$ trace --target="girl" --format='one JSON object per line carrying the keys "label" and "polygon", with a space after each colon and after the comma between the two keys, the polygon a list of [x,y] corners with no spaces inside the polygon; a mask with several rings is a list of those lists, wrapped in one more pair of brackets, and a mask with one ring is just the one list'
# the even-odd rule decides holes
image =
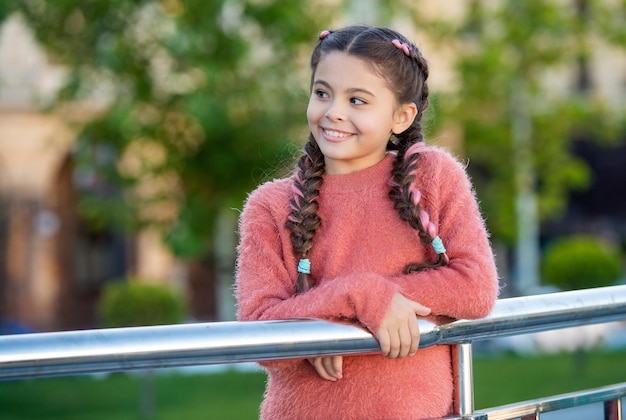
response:
{"label": "girl", "polygon": [[417,48],[400,34],[385,28],[354,26],[332,32],[323,30],[311,57],[311,92],[307,112],[310,136],[292,177],[263,184],[249,196],[240,219],[236,290],[239,320],[310,318],[358,322],[374,334],[381,347],[381,355],[339,356],[263,363],[269,376],[260,418],[269,419],[409,419],[441,417],[452,413],[453,382],[450,347],[436,346],[418,351],[419,335],[417,317],[443,323],[453,319],[482,317],[489,314],[498,292],[497,274],[485,226],[463,165],[444,150],[424,145],[421,127],[422,116],[428,105],[427,64]]}

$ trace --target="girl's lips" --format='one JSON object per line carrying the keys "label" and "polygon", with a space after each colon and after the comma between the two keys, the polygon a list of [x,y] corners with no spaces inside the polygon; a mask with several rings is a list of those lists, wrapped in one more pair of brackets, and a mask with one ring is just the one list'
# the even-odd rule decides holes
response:
{"label": "girl's lips", "polygon": [[347,139],[353,135],[353,133],[346,132],[332,129],[322,128],[321,129],[322,134],[326,140],[333,142],[339,142],[343,141]]}

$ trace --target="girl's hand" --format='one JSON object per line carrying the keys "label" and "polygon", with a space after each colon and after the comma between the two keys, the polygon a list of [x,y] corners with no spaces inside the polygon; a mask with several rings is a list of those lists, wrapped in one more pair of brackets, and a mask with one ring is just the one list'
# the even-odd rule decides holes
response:
{"label": "girl's hand", "polygon": [[308,360],[315,369],[320,377],[326,380],[332,381],[336,381],[342,378],[342,366],[343,356],[329,356],[327,357],[309,358]]}
{"label": "girl's hand", "polygon": [[406,298],[400,293],[396,292],[392,299],[390,306],[380,325],[379,329],[375,332],[375,336],[379,343],[383,355],[389,358],[400,358],[408,355],[412,356],[417,352],[420,336],[419,328],[416,317],[419,316],[426,316],[430,314],[431,309]]}

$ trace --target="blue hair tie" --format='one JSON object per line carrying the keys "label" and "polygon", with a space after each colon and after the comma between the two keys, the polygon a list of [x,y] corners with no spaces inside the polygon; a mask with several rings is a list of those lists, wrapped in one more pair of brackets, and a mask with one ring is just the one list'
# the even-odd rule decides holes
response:
{"label": "blue hair tie", "polygon": [[306,274],[310,274],[310,272],[311,264],[309,259],[300,259],[298,266],[298,272],[301,273]]}
{"label": "blue hair tie", "polygon": [[446,252],[446,250],[440,237],[436,236],[431,243],[434,249],[437,254],[442,254]]}

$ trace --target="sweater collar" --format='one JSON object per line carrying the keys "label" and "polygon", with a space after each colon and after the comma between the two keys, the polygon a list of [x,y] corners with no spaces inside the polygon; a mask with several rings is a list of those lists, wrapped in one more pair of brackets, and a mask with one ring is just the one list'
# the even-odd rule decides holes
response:
{"label": "sweater collar", "polygon": [[374,188],[379,188],[383,185],[386,189],[391,176],[391,172],[395,155],[388,152],[384,159],[378,163],[370,167],[354,172],[348,174],[334,175],[324,175],[321,190],[325,193],[341,193],[370,190]]}

